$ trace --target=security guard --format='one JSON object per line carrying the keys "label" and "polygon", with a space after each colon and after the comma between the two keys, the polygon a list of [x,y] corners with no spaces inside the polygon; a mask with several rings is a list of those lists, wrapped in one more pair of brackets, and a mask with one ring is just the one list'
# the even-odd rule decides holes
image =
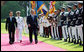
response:
{"label": "security guard", "polygon": [[[70,10],[72,9],[71,6],[68,6],[67,11],[68,9],[68,17],[67,15],[68,19],[68,29],[69,37],[69,41],[67,41],[72,43],[73,41],[72,30],[71,21],[72,23],[73,16],[73,12]],[[72,41],[70,41],[71,38]]]}

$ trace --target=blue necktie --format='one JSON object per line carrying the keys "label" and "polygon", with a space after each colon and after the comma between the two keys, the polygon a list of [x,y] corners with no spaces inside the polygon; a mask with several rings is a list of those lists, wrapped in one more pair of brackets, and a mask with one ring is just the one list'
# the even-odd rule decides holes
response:
{"label": "blue necktie", "polygon": [[10,19],[11,23],[12,21],[12,16]]}
{"label": "blue necktie", "polygon": [[33,22],[34,20],[34,16],[32,16]]}

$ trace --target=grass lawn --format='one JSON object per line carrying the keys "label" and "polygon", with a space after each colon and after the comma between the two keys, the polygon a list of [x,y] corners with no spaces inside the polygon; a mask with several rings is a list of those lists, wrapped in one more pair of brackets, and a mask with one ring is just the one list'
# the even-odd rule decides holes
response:
{"label": "grass lawn", "polygon": [[[83,51],[83,46],[79,46],[79,44],[75,44],[66,42],[63,42],[63,40],[54,40],[49,38],[45,38],[38,36],[38,40],[41,41],[43,41],[44,42],[52,45],[58,47],[65,49],[69,51]],[[9,32],[5,30],[5,23],[1,23],[1,33],[7,33]],[[23,35],[28,37],[28,34],[25,34],[23,31]]]}

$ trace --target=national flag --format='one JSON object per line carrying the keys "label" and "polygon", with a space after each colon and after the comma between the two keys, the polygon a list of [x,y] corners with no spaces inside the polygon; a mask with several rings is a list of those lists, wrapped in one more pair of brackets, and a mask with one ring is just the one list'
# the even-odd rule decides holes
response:
{"label": "national flag", "polygon": [[35,6],[35,1],[31,1],[32,10],[33,9],[34,9],[36,5]]}
{"label": "national flag", "polygon": [[41,13],[42,11],[45,15],[48,11],[48,10],[44,3],[41,1],[37,1],[37,11],[38,13],[41,9]]}
{"label": "national flag", "polygon": [[55,5],[56,1],[50,1],[50,5],[49,12],[52,14],[55,10]]}

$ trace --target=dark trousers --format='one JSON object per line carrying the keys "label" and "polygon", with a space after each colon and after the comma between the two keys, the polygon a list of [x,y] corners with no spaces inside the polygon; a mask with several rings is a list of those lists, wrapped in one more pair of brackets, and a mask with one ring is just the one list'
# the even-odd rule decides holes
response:
{"label": "dark trousers", "polygon": [[48,28],[48,32],[52,39],[51,27],[50,25]]}
{"label": "dark trousers", "polygon": [[58,30],[60,39],[62,39],[62,27],[60,26],[58,26]]}
{"label": "dark trousers", "polygon": [[35,29],[30,28],[29,31],[29,38],[30,42],[34,41],[32,39],[33,32],[34,33],[35,41],[35,42],[39,41],[37,39],[37,30]]}
{"label": "dark trousers", "polygon": [[49,37],[48,27],[44,27],[44,33],[45,37]]}
{"label": "dark trousers", "polygon": [[15,32],[14,28],[13,30],[8,30],[9,36],[9,42],[14,42],[15,37],[14,36]]}

